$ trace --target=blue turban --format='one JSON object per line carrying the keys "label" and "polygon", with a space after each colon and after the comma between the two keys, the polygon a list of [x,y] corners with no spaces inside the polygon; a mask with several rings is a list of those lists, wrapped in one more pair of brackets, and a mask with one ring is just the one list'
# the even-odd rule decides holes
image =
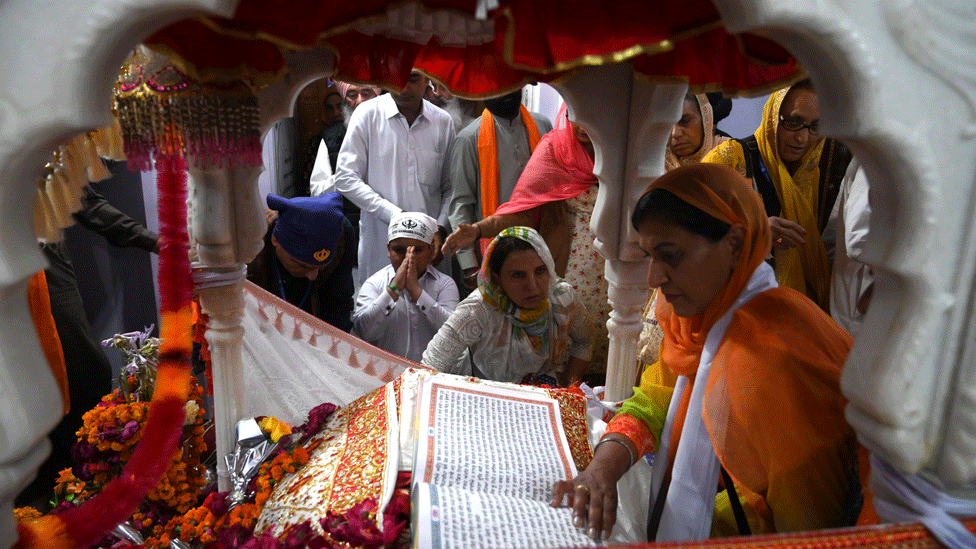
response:
{"label": "blue turban", "polygon": [[323,265],[333,259],[342,233],[343,221],[343,205],[341,193],[333,192],[314,197],[283,198],[272,193],[267,194],[267,205],[279,213],[273,232],[273,236],[284,251],[299,261],[312,265]]}

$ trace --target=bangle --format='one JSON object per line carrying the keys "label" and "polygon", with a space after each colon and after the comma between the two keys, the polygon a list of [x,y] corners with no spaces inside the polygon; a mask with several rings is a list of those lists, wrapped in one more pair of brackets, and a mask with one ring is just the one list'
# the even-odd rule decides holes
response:
{"label": "bangle", "polygon": [[399,289],[391,282],[388,286],[388,289],[396,295],[398,296],[401,294],[401,290]]}
{"label": "bangle", "polygon": [[634,452],[625,442],[619,439],[610,437],[604,436],[599,442],[594,449],[593,453],[595,455],[598,448],[605,442],[614,442],[624,447],[627,451],[630,457],[630,467],[635,463],[636,459]]}
{"label": "bangle", "polygon": [[482,237],[482,231],[480,227],[476,224],[473,225],[478,229],[478,235],[475,240],[480,240]]}
{"label": "bangle", "polygon": [[478,276],[479,272],[480,271],[476,271],[468,275],[467,275],[463,278],[467,279],[470,279]]}

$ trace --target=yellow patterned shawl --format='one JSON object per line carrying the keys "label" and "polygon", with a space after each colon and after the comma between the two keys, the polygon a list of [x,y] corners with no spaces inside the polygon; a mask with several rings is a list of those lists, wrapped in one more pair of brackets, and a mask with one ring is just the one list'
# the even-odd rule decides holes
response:
{"label": "yellow patterned shawl", "polygon": [[[781,285],[791,287],[807,295],[825,310],[829,310],[829,291],[830,263],[818,226],[817,211],[820,189],[820,159],[824,145],[823,138],[801,158],[796,172],[791,176],[785,163],[779,158],[776,139],[781,104],[788,90],[782,89],[772,94],[764,107],[762,122],[754,134],[758,142],[760,152],[770,177],[776,188],[782,208],[781,216],[806,228],[806,244],[783,251],[774,249],[776,279]],[[728,165],[745,175],[745,159],[742,147],[737,141],[732,140],[718,146],[701,161]]]}

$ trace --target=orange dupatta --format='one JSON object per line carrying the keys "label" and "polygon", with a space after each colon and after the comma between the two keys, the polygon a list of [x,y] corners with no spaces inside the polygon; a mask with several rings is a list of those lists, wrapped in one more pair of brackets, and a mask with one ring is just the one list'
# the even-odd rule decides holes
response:
{"label": "orange dupatta", "polygon": [[[485,108],[481,118],[478,140],[478,151],[480,171],[480,180],[482,219],[487,218],[495,213],[499,205],[499,168],[497,142],[495,132],[495,125],[493,115]],[[541,138],[537,125],[530,113],[524,105],[520,105],[520,113],[521,119],[527,130],[530,150],[534,151]]]}
{"label": "orange dupatta", "polygon": [[60,388],[64,407],[64,414],[70,410],[70,401],[65,361],[60,340],[51,310],[50,299],[44,270],[38,272],[28,281],[28,300],[36,333],[48,364]]}
{"label": "orange dupatta", "polygon": [[[853,340],[815,304],[796,290],[780,287],[761,293],[737,310],[714,357],[701,411],[717,456],[736,483],[765,499],[777,532],[840,526],[844,511],[844,498],[857,480],[854,433],[842,415],[846,402],[840,391],[840,372]],[[699,164],[670,171],[650,186],[670,191],[682,200],[727,223],[744,225],[746,231],[740,258],[726,286],[701,315],[684,319],[675,315],[665,300],[659,300],[656,312],[665,336],[661,358],[674,372],[694,379],[709,330],[734,302],[770,249],[770,231],[764,209],[750,182],[733,169],[716,164]],[[672,454],[676,449],[691,393],[685,390],[672,433]]]}

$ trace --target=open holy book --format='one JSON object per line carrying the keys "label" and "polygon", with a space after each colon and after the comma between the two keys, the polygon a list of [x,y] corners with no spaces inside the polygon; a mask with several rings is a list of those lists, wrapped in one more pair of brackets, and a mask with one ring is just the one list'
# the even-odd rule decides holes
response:
{"label": "open holy book", "polygon": [[563,429],[558,402],[533,392],[468,382],[461,379],[433,377],[422,382],[418,410],[417,448],[412,477],[412,519],[415,548],[483,548],[487,549],[592,546],[596,544],[572,525],[570,508],[552,508],[549,504],[555,483],[560,480],[571,480],[577,473]]}

